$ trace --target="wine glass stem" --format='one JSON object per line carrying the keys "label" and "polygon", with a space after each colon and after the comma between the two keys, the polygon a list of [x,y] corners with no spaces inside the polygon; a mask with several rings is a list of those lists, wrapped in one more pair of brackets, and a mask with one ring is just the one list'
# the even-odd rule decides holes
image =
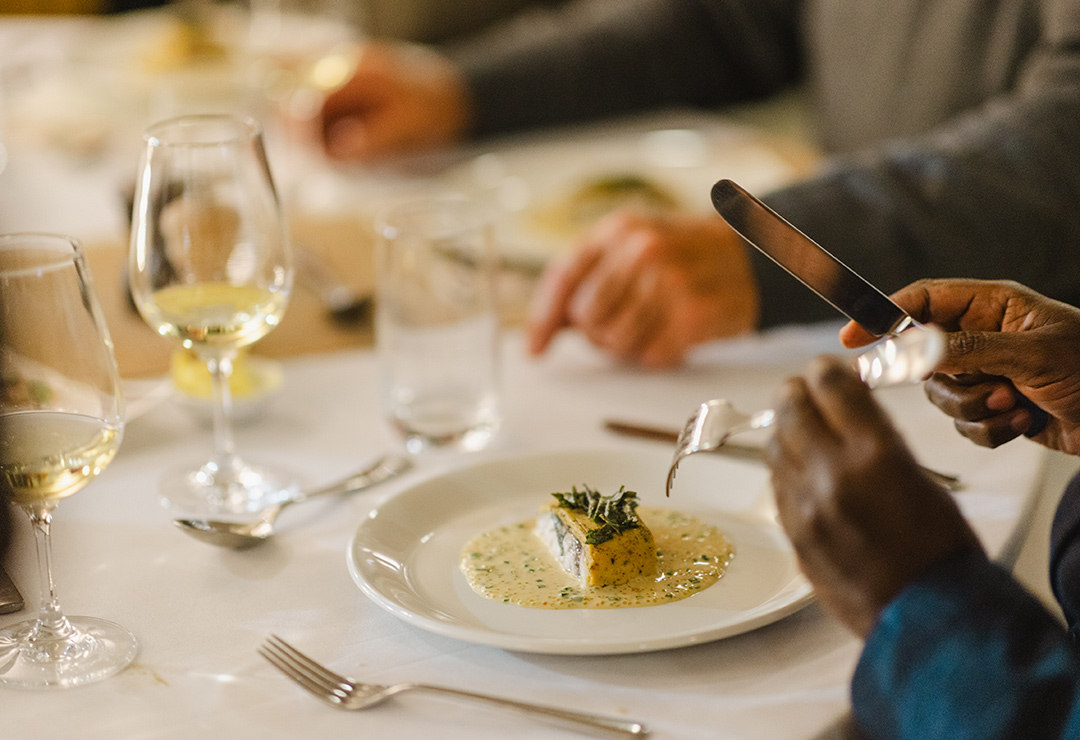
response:
{"label": "wine glass stem", "polygon": [[236,468],[236,447],[231,423],[232,411],[232,398],[230,380],[233,369],[233,357],[226,355],[221,356],[209,356],[207,363],[211,376],[214,405],[213,416],[214,440],[214,460],[218,467],[219,473],[227,475]]}
{"label": "wine glass stem", "polygon": [[31,636],[31,640],[61,640],[70,637],[75,630],[61,611],[52,572],[51,528],[52,507],[35,508],[29,510],[30,519],[34,531],[41,587],[41,603],[38,623]]}

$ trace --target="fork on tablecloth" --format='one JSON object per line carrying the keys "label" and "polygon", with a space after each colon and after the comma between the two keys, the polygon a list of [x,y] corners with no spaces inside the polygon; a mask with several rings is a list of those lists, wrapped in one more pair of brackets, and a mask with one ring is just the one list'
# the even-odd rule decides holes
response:
{"label": "fork on tablecloth", "polygon": [[403,683],[387,686],[363,683],[334,672],[307,656],[274,634],[259,649],[260,654],[289,678],[317,697],[337,708],[349,710],[362,710],[375,706],[395,694],[407,691],[421,691],[482,702],[493,706],[507,708],[571,729],[612,737],[644,737],[648,730],[639,722],[570,711],[439,686],[415,683]]}

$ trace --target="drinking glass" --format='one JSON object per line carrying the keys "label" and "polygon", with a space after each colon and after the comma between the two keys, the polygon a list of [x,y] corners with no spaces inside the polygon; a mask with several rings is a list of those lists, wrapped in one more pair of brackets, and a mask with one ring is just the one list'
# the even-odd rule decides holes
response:
{"label": "drinking glass", "polygon": [[126,667],[136,656],[137,642],[130,632],[111,622],[91,617],[66,617],[60,607],[53,577],[50,531],[54,509],[61,500],[78,492],[106,468],[120,445],[123,429],[119,379],[112,346],[79,244],[65,237],[42,234],[0,235],[0,378],[0,470],[17,503],[29,516],[36,538],[42,597],[38,618],[0,630],[0,684],[34,688],[68,687],[102,679]]}
{"label": "drinking glass", "polygon": [[171,119],[151,126],[144,135],[144,151],[134,199],[129,275],[133,299],[145,321],[159,334],[196,353],[206,363],[212,379],[214,448],[211,459],[199,466],[172,472],[163,478],[161,492],[163,505],[202,514],[243,515],[288,498],[296,488],[291,476],[282,470],[247,463],[237,455],[231,421],[232,401],[229,380],[237,354],[279,325],[285,311],[293,280],[292,254],[257,121],[225,115],[197,115]]}
{"label": "drinking glass", "polygon": [[377,226],[377,288],[376,340],[380,361],[383,406],[393,424],[404,436],[406,448],[413,453],[441,449],[478,450],[488,444],[499,427],[499,319],[496,296],[498,256],[490,217],[479,204],[458,196],[431,196],[395,204],[379,215]]}

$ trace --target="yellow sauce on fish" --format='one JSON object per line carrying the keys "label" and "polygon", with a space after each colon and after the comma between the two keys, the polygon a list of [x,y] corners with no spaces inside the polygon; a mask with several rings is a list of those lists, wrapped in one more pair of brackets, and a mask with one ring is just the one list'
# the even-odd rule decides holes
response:
{"label": "yellow sauce on fish", "polygon": [[670,510],[652,507],[638,507],[637,514],[652,533],[657,547],[658,566],[656,575],[642,576],[617,586],[584,587],[560,566],[553,555],[534,533],[535,519],[497,527],[468,541],[462,551],[460,568],[475,593],[494,600],[540,609],[623,608],[656,605],[684,599],[709,587],[721,578],[734,555],[734,547],[716,527],[694,517]]}

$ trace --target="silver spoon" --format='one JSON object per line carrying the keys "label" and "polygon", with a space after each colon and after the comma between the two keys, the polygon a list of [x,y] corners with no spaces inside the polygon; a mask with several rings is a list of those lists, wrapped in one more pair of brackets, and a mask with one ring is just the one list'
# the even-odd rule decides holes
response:
{"label": "silver spoon", "polygon": [[254,520],[245,522],[179,518],[173,520],[173,524],[183,531],[206,543],[228,548],[239,549],[250,547],[266,540],[273,534],[273,524],[283,509],[291,505],[324,495],[356,493],[389,479],[409,469],[413,465],[409,459],[398,455],[386,455],[367,468],[338,481],[316,489],[299,493],[294,497],[270,506],[260,512]]}

